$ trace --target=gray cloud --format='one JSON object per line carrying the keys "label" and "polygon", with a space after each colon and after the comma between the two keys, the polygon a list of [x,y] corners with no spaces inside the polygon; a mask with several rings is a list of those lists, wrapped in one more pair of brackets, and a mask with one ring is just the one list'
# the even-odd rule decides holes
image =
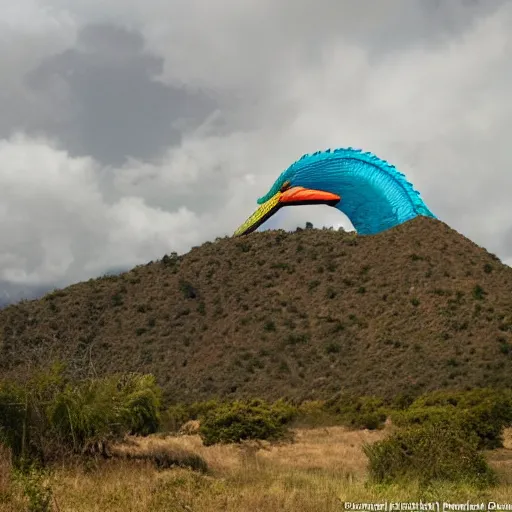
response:
{"label": "gray cloud", "polygon": [[[45,1],[53,10],[36,9],[26,0],[24,15],[12,20],[9,34],[12,58],[0,51],[0,71],[5,93],[0,99],[5,114],[0,121],[0,237],[4,240],[0,253],[0,280],[24,285],[64,284],[153,259],[173,250],[182,252],[206,240],[231,233],[252,212],[257,197],[264,194],[280,172],[304,153],[335,146],[358,146],[391,161],[410,178],[433,211],[446,222],[512,264],[512,245],[509,191],[512,187],[509,141],[512,133],[512,1],[462,1],[387,0],[382,2],[325,0],[314,3],[303,1],[222,0],[213,11],[204,0],[129,0]],[[315,226],[351,224],[334,209],[319,206],[283,209],[266,227],[293,228],[309,219]],[[38,52],[23,52],[23,44],[30,44]]]}
{"label": "gray cloud", "polygon": [[179,144],[181,137],[181,126],[194,126],[201,122],[214,108],[213,100],[203,95],[180,88],[166,85],[156,80],[163,68],[163,59],[145,52],[142,36],[135,32],[106,24],[86,25],[79,33],[76,46],[57,55],[47,58],[27,76],[27,83],[31,91],[43,97],[52,108],[52,114],[35,126],[35,131],[55,136],[72,155],[90,155],[105,164],[120,165],[130,157],[143,160],[155,158],[169,146]]}

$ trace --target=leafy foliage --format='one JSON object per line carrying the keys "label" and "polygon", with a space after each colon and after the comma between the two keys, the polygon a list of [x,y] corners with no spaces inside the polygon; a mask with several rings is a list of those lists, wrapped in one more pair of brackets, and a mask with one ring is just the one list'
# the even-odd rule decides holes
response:
{"label": "leafy foliage", "polygon": [[493,449],[503,446],[503,429],[512,423],[512,392],[507,390],[479,389],[465,392],[459,391],[440,391],[427,394],[415,400],[408,409],[393,413],[392,418],[395,425],[400,426],[431,424],[441,424],[455,425],[468,436],[476,434],[478,438],[478,449]]}
{"label": "leafy foliage", "polygon": [[325,402],[324,407],[325,410],[337,416],[342,424],[352,428],[366,428],[372,430],[382,428],[387,417],[384,401],[380,398],[372,397],[360,397],[345,393],[340,393]]}
{"label": "leafy foliage", "polygon": [[153,376],[135,374],[115,375],[102,379],[83,380],[75,383],[67,382],[63,376],[63,368],[57,365],[47,372],[39,372],[23,385],[7,381],[0,383],[0,440],[12,449],[14,457],[20,460],[37,458],[45,461],[67,451],[83,452],[114,439],[118,439],[129,433],[142,435],[157,431],[159,423],[160,391]]}
{"label": "leafy foliage", "polygon": [[211,399],[213,400],[201,402],[195,402],[191,404],[184,404],[180,403],[169,406],[163,413],[161,417],[161,429],[170,432],[178,432],[181,426],[183,425],[188,421],[202,419],[210,410],[214,409],[220,405],[219,401]]}
{"label": "leafy foliage", "polygon": [[16,468],[13,472],[14,481],[21,489],[28,502],[27,510],[30,512],[52,512],[52,506],[53,490],[49,481],[50,474],[48,470],[40,468],[32,464],[22,468]]}
{"label": "leafy foliage", "polygon": [[103,379],[91,380],[74,385],[69,384],[57,396],[54,403],[48,410],[51,423],[64,441],[73,445],[74,451],[83,451],[97,443],[121,437],[128,433],[145,435],[157,431],[159,419],[160,393],[153,376],[130,374],[126,376],[114,376]]}
{"label": "leafy foliage", "polygon": [[296,416],[296,408],[282,401],[278,401],[273,404],[269,404],[261,400],[254,400],[247,402],[238,401],[231,404],[222,404],[207,413],[200,427],[200,434],[204,444],[209,445],[220,443],[238,442],[251,439],[266,440],[275,440],[286,437],[288,433],[287,424]]}
{"label": "leafy foliage", "polygon": [[416,481],[423,485],[427,485],[437,481],[464,482],[481,486],[486,486],[495,482],[496,478],[483,456],[478,451],[478,440],[476,435],[469,436],[458,425],[443,423],[428,423],[399,430],[385,440],[362,447],[369,460],[370,477],[374,482],[381,483]]}

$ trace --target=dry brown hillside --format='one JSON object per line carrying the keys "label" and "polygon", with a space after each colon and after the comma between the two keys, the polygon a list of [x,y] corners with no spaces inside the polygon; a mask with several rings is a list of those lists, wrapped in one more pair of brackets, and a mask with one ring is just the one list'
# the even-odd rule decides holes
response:
{"label": "dry brown hillside", "polygon": [[82,376],[129,370],[155,373],[169,399],[190,401],[218,396],[226,397],[259,396],[271,399],[283,396],[302,398],[326,397],[341,389],[388,396],[405,390],[422,391],[443,387],[512,386],[512,269],[440,221],[427,218],[418,218],[379,235],[367,237],[327,230],[269,231],[240,238],[225,238],[194,248],[183,257],[169,256],[121,275],[90,280],[52,293],[40,300],[21,303],[0,311],[0,371],[6,376],[24,376],[32,367],[63,359],[73,374]]}

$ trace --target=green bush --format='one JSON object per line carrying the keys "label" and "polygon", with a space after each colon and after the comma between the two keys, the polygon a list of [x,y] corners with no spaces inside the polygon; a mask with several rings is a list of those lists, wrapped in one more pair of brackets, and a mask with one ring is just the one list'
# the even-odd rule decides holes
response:
{"label": "green bush", "polygon": [[144,435],[156,431],[159,424],[160,392],[153,376],[133,374],[81,381],[76,383],[67,382],[63,375],[63,367],[56,366],[45,372],[39,372],[23,385],[8,381],[0,382],[0,440],[11,449],[15,460],[36,459],[42,461],[61,456],[71,451],[80,452],[113,439],[118,439],[129,433]]}
{"label": "green bush", "polygon": [[132,435],[148,435],[158,431],[160,420],[161,394],[161,390],[157,384],[154,376],[149,374],[130,374],[119,379],[113,378],[121,397],[122,405],[120,409],[120,416]]}
{"label": "green bush", "polygon": [[48,410],[51,424],[60,435],[61,440],[72,446],[75,451],[83,451],[98,443],[121,438],[127,434],[146,435],[157,431],[159,423],[160,391],[151,375],[130,374],[126,376],[113,376],[102,379],[89,380],[75,385],[68,385],[55,399],[54,403]]}
{"label": "green bush", "polygon": [[296,408],[282,401],[269,404],[261,400],[254,400],[247,402],[238,401],[231,404],[223,404],[208,412],[201,423],[199,432],[204,444],[208,446],[217,443],[235,443],[250,439],[269,440],[275,440],[286,437],[288,430],[287,426],[297,413]]}
{"label": "green bush", "polygon": [[364,413],[354,416],[350,425],[352,427],[357,428],[361,428],[371,430],[375,430],[382,429],[385,423],[387,417],[385,412],[381,411],[377,411]]}
{"label": "green bush", "polygon": [[22,469],[17,467],[13,472],[13,477],[14,481],[19,487],[27,500],[27,510],[30,512],[51,512],[53,509],[52,505],[53,491],[50,482],[50,474],[48,470],[42,469],[34,465],[28,465]]}
{"label": "green bush", "polygon": [[467,431],[476,433],[479,438],[479,449],[493,449],[503,447],[503,431],[506,426],[510,425],[510,419],[507,418],[508,414],[502,415],[499,404],[482,404],[471,409],[462,411],[460,416],[462,425]]}
{"label": "green bush", "polygon": [[219,407],[220,403],[216,400],[212,399],[207,401],[199,402],[195,402],[187,406],[189,416],[186,420],[200,420],[206,416],[209,411],[213,410],[218,407]]}
{"label": "green bush", "polygon": [[27,399],[25,391],[22,387],[10,382],[6,382],[0,385],[0,442],[10,447],[15,456],[19,455],[23,451],[26,438],[25,431],[25,418],[27,414]]}
{"label": "green bush", "polygon": [[168,407],[163,413],[161,419],[161,430],[168,432],[178,432],[183,424],[191,420],[201,420],[209,411],[214,409],[219,406],[219,402],[213,399],[212,400],[200,402],[195,402],[191,404],[175,404]]}
{"label": "green bush", "polygon": [[495,483],[495,476],[482,455],[478,451],[478,440],[475,435],[469,436],[456,425],[427,423],[423,425],[414,426],[396,431],[393,435],[382,441],[369,445],[365,445],[363,449],[369,460],[370,478],[377,483],[407,482],[416,481],[423,485],[427,485],[435,481],[463,482],[480,486],[489,485]]}
{"label": "green bush", "polygon": [[455,415],[458,414],[454,407],[440,406],[434,406],[430,407],[412,407],[406,410],[394,411],[391,414],[391,418],[394,425],[398,427],[404,427],[429,423],[438,423],[445,422],[452,423],[455,419]]}
{"label": "green bush", "polygon": [[297,415],[294,419],[294,425],[302,427],[311,428],[323,426],[331,426],[339,424],[339,418],[334,413],[330,412],[325,409],[325,401],[319,400],[309,400],[301,403],[297,409]]}
{"label": "green bush", "polygon": [[178,432],[181,426],[191,419],[187,406],[183,404],[177,404],[167,407],[161,415],[161,420],[160,427],[162,431],[167,432]]}
{"label": "green bush", "polygon": [[394,411],[391,415],[394,424],[398,426],[419,425],[430,423],[435,424],[454,424],[468,435],[477,434],[479,442],[478,449],[493,449],[503,446],[503,429],[512,423],[512,395],[507,391],[484,389],[469,391],[440,391],[428,394],[416,399],[408,409],[401,411]]}
{"label": "green bush", "polygon": [[65,383],[62,376],[63,366],[56,364],[48,370],[37,372],[28,380],[24,382],[17,382],[6,380],[0,382],[0,441],[10,448],[16,461],[37,457],[41,457],[48,443],[45,434],[49,429],[45,408],[52,402],[54,396],[59,393]]}
{"label": "green bush", "polygon": [[338,417],[340,423],[351,428],[364,428],[372,430],[379,429],[383,427],[387,417],[387,413],[382,399],[374,397],[359,397],[346,393],[340,393],[325,402],[324,407],[326,411]]}
{"label": "green bush", "polygon": [[489,388],[481,388],[467,391],[453,390],[441,390],[428,393],[416,398],[410,406],[415,407],[445,406],[447,405],[458,406],[466,409],[489,402],[498,403],[509,406],[512,398],[512,391],[507,389],[502,390]]}

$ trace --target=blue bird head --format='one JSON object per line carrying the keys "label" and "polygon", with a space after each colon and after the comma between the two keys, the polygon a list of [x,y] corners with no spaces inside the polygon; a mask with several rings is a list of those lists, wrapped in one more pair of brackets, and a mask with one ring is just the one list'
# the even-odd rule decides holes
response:
{"label": "blue bird head", "polygon": [[317,152],[311,155],[305,155],[281,174],[266,194],[257,200],[259,207],[235,232],[235,236],[244,235],[255,230],[278,210],[285,206],[312,204],[325,204],[337,208],[348,217],[359,234],[374,234],[421,215],[435,217],[426,206],[419,194],[396,168],[372,154],[351,148],[331,150]]}

